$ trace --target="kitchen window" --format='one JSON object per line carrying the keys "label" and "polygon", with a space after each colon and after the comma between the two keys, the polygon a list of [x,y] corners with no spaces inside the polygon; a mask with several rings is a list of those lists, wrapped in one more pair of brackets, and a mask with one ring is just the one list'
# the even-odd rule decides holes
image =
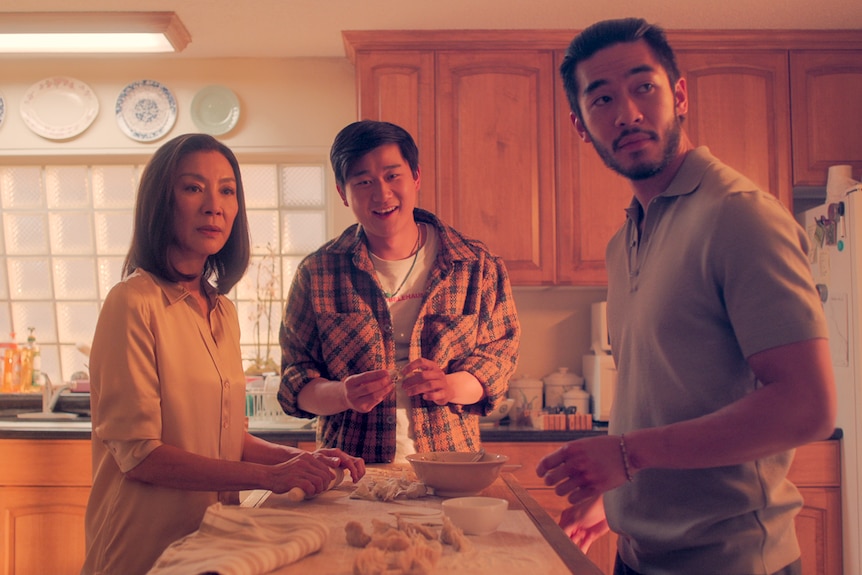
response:
{"label": "kitchen window", "polygon": [[[118,281],[131,238],[135,194],[143,163],[141,164],[36,165],[0,166],[0,341],[24,343],[32,326],[41,350],[42,368],[55,383],[69,380],[74,372],[86,369],[87,358],[78,348],[91,342],[100,307],[111,287]],[[241,163],[252,241],[252,259],[247,274],[230,294],[237,306],[241,327],[241,345],[245,366],[276,366],[281,364],[277,336],[284,303],[297,263],[327,240],[326,194],[323,163]]]}

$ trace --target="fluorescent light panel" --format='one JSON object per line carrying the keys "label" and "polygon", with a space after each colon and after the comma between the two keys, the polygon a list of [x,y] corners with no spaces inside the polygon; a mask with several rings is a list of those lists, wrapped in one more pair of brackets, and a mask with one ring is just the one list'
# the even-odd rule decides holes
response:
{"label": "fluorescent light panel", "polygon": [[188,32],[173,12],[110,12],[106,13],[74,12],[68,13],[10,13],[0,14],[0,53],[23,54],[74,53],[78,54],[91,53],[105,54],[112,53],[163,53],[183,50],[190,41]]}
{"label": "fluorescent light panel", "polygon": [[174,48],[163,34],[140,33],[47,33],[45,34],[0,34],[0,52],[25,54],[30,53],[55,53],[59,52],[90,53],[146,53],[173,52]]}

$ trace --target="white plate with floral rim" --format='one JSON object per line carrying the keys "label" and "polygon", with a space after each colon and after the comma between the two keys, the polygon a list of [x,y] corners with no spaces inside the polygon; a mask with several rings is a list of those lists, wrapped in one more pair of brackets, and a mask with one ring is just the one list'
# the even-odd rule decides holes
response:
{"label": "white plate with floral rim", "polygon": [[85,83],[73,78],[62,76],[56,76],[44,79],[32,85],[26,92],[20,106],[21,117],[29,129],[40,136],[54,140],[65,140],[79,135],[91,125],[99,111],[99,103],[94,91]]}
{"label": "white plate with floral rim", "polygon": [[174,125],[177,115],[177,106],[175,98],[169,89],[157,81],[146,79],[130,83],[122,89],[117,99],[115,107],[116,120],[121,131],[131,139],[142,142],[149,142],[157,140],[167,134]]}
{"label": "white plate with floral rim", "polygon": [[194,97],[191,106],[191,116],[195,125],[201,132],[212,135],[220,135],[230,132],[237,124],[240,114],[240,106],[238,98],[233,91],[226,87],[218,85],[213,85],[202,88]]}

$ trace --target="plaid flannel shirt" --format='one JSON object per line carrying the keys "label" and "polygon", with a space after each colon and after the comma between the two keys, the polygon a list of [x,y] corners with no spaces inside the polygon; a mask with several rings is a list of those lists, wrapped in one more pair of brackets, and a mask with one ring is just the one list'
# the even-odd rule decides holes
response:
{"label": "plaid flannel shirt", "polygon": [[[417,452],[478,450],[480,443],[478,417],[488,413],[505,399],[509,380],[517,365],[521,330],[504,261],[490,253],[483,243],[466,238],[425,210],[415,209],[415,220],[435,227],[441,242],[434,268],[429,275],[427,292],[410,339],[410,360],[423,357],[439,364],[444,372],[467,371],[477,378],[485,390],[484,400],[472,405],[449,404],[440,406],[416,396],[411,398],[410,416],[413,422]],[[278,399],[287,414],[299,417],[315,417],[297,406],[297,396],[304,385],[318,377],[340,381],[351,375],[377,369],[395,368],[395,345],[390,313],[371,261],[362,228],[357,223],[301,262],[291,287],[281,328],[282,376]],[[317,443],[323,447],[337,447],[370,463],[391,462],[395,455],[396,401],[394,392],[367,414],[350,410],[318,418]]]}

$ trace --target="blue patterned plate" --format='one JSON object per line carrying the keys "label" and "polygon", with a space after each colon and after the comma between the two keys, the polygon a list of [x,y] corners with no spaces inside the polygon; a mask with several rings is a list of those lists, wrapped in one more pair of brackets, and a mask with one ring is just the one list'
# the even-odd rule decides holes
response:
{"label": "blue patterned plate", "polygon": [[119,128],[125,135],[134,140],[142,142],[149,142],[157,140],[167,134],[174,125],[177,115],[177,106],[175,98],[168,88],[154,80],[141,80],[128,84],[119,94],[115,108],[115,113]]}

